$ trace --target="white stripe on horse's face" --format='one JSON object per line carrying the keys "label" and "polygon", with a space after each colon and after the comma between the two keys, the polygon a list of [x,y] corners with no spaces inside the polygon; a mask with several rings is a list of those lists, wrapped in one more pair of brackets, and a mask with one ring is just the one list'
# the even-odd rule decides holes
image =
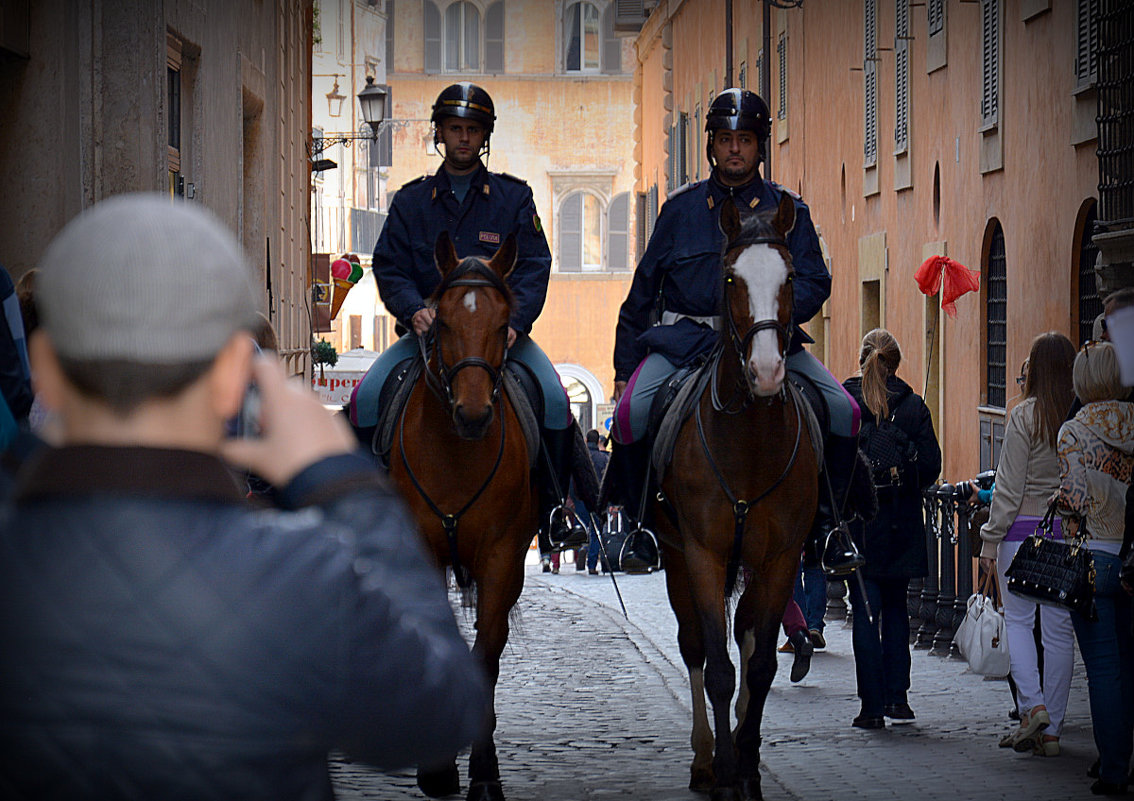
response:
{"label": "white stripe on horse's face", "polygon": [[469,288],[463,297],[463,303],[466,309],[471,313],[475,313],[477,310],[477,295],[475,289]]}
{"label": "white stripe on horse's face", "polygon": [[[754,322],[779,319],[779,294],[788,276],[788,266],[782,255],[771,245],[761,244],[748,247],[739,254],[732,268],[733,273],[747,286],[750,313]],[[749,386],[757,396],[774,395],[780,391],[785,371],[778,335],[774,330],[766,329],[758,332],[753,338],[747,360]]]}

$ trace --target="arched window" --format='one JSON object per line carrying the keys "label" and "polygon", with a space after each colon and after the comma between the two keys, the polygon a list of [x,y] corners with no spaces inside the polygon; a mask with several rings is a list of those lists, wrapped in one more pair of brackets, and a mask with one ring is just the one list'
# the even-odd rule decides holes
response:
{"label": "arched window", "polygon": [[624,271],[628,269],[629,247],[629,203],[630,197],[628,191],[615,196],[611,201],[607,213],[607,268],[612,271]]}
{"label": "arched window", "polygon": [[573,192],[561,202],[557,223],[559,246],[559,271],[567,272],[598,271],[602,269],[602,224],[603,212],[601,198],[588,192]]}
{"label": "arched window", "polygon": [[600,39],[600,16],[595,4],[588,2],[575,2],[567,7],[564,20],[565,70],[571,72],[599,72],[601,66]]}
{"label": "arched window", "polygon": [[1000,222],[995,220],[991,235],[986,268],[986,376],[986,402],[988,406],[1004,409],[1006,405],[1006,324],[1007,293],[1005,237]]}
{"label": "arched window", "polygon": [[478,71],[480,67],[480,15],[478,9],[470,2],[454,2],[446,8],[444,34],[445,70],[450,72],[469,71]]}
{"label": "arched window", "polygon": [[1099,250],[1093,241],[1094,228],[1097,217],[1097,203],[1091,201],[1083,216],[1083,221],[1079,235],[1078,249],[1077,290],[1078,326],[1078,344],[1091,339],[1094,320],[1103,310],[1102,301],[1098,294],[1094,269]]}

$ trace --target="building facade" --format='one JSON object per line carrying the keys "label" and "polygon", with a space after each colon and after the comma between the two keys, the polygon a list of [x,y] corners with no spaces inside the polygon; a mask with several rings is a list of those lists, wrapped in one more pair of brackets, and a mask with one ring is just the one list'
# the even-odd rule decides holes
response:
{"label": "building facade", "polygon": [[[105,197],[124,192],[153,191],[168,193],[177,201],[204,203],[237,233],[258,276],[262,308],[277,329],[282,354],[293,373],[307,372],[310,360],[308,152],[312,9],[310,0],[177,0],[163,3],[135,0],[89,3],[22,1],[4,3],[0,42],[0,173],[10,178],[0,201],[0,260],[16,279],[35,266],[50,240],[73,216]],[[186,269],[192,269],[192,254],[185,254]]]}
{"label": "building facade", "polygon": [[[817,340],[814,351],[840,380],[856,372],[859,338],[877,325],[891,329],[904,349],[900,375],[927,398],[945,454],[943,477],[958,481],[995,464],[1006,412],[1019,399],[1015,378],[1035,334],[1058,330],[1080,343],[1101,307],[1095,285],[1093,232],[1099,183],[1096,113],[1097,0],[929,0],[921,5],[899,0],[782,3],[779,9],[759,0],[664,0],[651,8],[635,39],[639,65],[633,81],[642,101],[635,128],[636,191],[650,213],[640,228],[644,239],[659,198],[688,180],[705,177],[704,114],[715,93],[730,84],[765,92],[772,116],[769,177],[801,194],[811,208],[833,275],[832,298],[808,328]],[[913,275],[928,255],[944,254],[981,273],[981,292],[960,298],[955,319],[940,312],[938,298],[921,295]]]}
{"label": "building facade", "polygon": [[493,98],[498,117],[488,160],[489,169],[519,176],[530,184],[554,260],[546,304],[532,334],[559,370],[583,427],[601,426],[607,416],[614,382],[611,358],[618,307],[626,293],[634,264],[635,184],[632,140],[634,52],[632,39],[615,35],[615,0],[386,0],[388,80],[393,103],[393,160],[389,181],[391,193],[411,179],[441,167],[429,120],[433,101],[446,85],[468,80],[484,87]]}

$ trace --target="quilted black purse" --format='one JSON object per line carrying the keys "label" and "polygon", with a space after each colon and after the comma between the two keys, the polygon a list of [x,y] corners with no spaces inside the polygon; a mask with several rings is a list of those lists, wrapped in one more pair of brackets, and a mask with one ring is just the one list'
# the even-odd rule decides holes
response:
{"label": "quilted black purse", "polygon": [[1052,533],[1055,507],[1052,503],[1034,534],[1021,544],[1011,564],[1005,572],[1008,591],[1036,603],[1061,607],[1080,614],[1092,621],[1097,620],[1094,595],[1095,591],[1095,570],[1093,556],[1085,545],[1086,535],[1085,521],[1081,522],[1077,536],[1070,542],[1049,539]]}

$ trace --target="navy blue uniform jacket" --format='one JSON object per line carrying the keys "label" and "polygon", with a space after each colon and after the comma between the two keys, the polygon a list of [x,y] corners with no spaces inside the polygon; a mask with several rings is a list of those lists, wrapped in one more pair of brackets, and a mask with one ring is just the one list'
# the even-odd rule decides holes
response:
{"label": "navy blue uniform jacket", "polygon": [[423,308],[441,278],[434,259],[434,246],[441,231],[448,231],[459,257],[476,256],[491,257],[509,233],[517,234],[518,260],[508,282],[515,299],[510,325],[520,332],[529,333],[544,305],[552,260],[529,186],[517,177],[490,172],[482,166],[474,176],[463,203],[458,204],[444,168],[405,184],[396,194],[374,252],[373,269],[383,304],[408,331],[413,314]]}
{"label": "navy blue uniform jacket", "polygon": [[[620,310],[614,354],[615,380],[628,380],[647,353],[658,351],[679,366],[710,350],[719,338],[717,332],[685,318],[675,324],[651,327],[661,310],[699,317],[719,315],[721,300],[721,261],[725,238],[719,227],[719,209],[731,190],[711,179],[688,185],[672,193],[662,207],[646,251],[635,272],[630,291]],[[793,321],[797,326],[811,319],[830,295],[831,279],[822,257],[819,242],[806,204],[794,194],[796,221],[787,239],[795,271]],[[733,193],[741,211],[776,209],[785,190],[760,178]],[[812,339],[797,329],[793,335],[793,352]]]}

